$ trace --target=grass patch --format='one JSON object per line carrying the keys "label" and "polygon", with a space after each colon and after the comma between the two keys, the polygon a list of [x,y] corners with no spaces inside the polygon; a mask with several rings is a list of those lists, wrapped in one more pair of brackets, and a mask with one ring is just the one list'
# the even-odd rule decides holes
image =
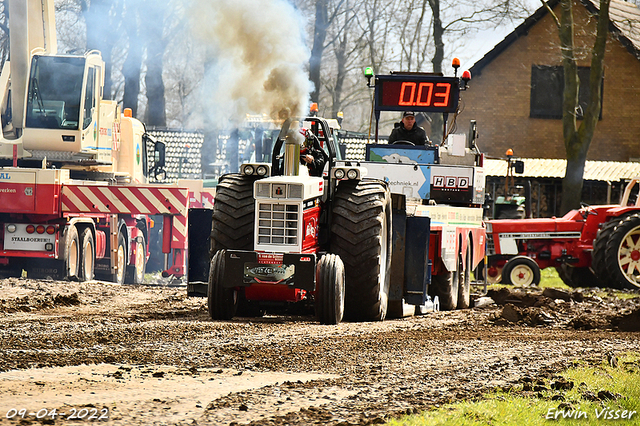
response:
{"label": "grass patch", "polygon": [[556,269],[552,267],[549,267],[541,270],[541,281],[539,286],[542,288],[552,287],[556,288],[560,288],[564,289],[573,290],[572,288],[566,285],[558,275]]}
{"label": "grass patch", "polygon": [[[635,425],[640,423],[640,353],[630,353],[620,357],[617,367],[612,367],[604,361],[595,365],[584,362],[580,362],[560,375],[564,380],[558,378],[547,380],[543,386],[548,389],[535,392],[522,392],[523,385],[516,386],[512,393],[498,392],[487,395],[485,399],[475,402],[462,402],[446,405],[435,410],[412,416],[405,416],[386,423],[391,426],[418,426],[457,425],[466,426],[489,425],[517,426],[524,425],[598,425],[610,423]],[[571,390],[552,390],[556,381],[565,382],[574,384]],[[551,400],[553,396],[564,400]]]}

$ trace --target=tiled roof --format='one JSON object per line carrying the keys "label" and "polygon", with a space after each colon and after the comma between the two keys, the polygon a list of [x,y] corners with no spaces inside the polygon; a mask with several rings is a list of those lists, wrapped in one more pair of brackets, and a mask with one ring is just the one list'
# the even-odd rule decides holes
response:
{"label": "tiled roof", "polygon": [[[640,8],[632,3],[620,0],[611,0],[609,10],[610,20],[613,25],[619,32],[621,42],[626,45],[628,49],[632,51],[639,60],[640,58]],[[599,0],[588,0],[591,6],[590,11],[594,12],[599,9],[600,4]]]}
{"label": "tiled roof", "polygon": [[[606,181],[615,182],[640,177],[640,163],[636,162],[589,161],[586,161],[583,180]],[[565,176],[566,164],[566,160],[560,159],[541,159],[523,158],[525,165],[523,174],[516,174],[515,177],[536,178],[562,178]],[[500,159],[485,159],[484,166],[485,175],[502,177],[506,176],[507,168],[506,160]]]}

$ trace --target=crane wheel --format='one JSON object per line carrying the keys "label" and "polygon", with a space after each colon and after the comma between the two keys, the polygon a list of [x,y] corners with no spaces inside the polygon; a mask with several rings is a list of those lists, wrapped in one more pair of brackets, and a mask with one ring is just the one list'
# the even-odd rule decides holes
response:
{"label": "crane wheel", "polygon": [[346,272],[345,317],[353,320],[364,321],[382,321],[387,314],[390,277],[390,269],[392,245],[391,198],[388,188],[383,182],[376,180],[345,180],[338,185],[334,198],[332,216],[330,251],[338,255],[344,264]]}
{"label": "crane wheel", "polygon": [[325,254],[321,258],[316,267],[316,296],[315,300],[316,312],[316,316],[321,324],[337,324],[341,322],[344,314],[345,278],[345,270],[344,265],[339,256],[332,254]]}
{"label": "crane wheel", "polygon": [[217,251],[211,262],[209,274],[208,291],[208,310],[210,318],[214,320],[231,320],[236,314],[238,303],[238,292],[233,288],[225,288],[222,284],[222,280],[224,275],[225,259],[226,249]]}
{"label": "crane wheel", "polygon": [[86,227],[82,232],[79,239],[81,243],[80,260],[81,260],[80,267],[80,281],[89,281],[94,278],[95,256],[95,244],[93,234],[90,228]]}
{"label": "crane wheel", "polygon": [[65,255],[64,259],[65,273],[65,278],[69,280],[79,280],[80,264],[80,243],[77,229],[74,225],[70,225],[67,229]]}
{"label": "crane wheel", "polygon": [[125,282],[131,284],[142,284],[144,281],[144,277],[146,270],[146,242],[144,236],[137,236],[135,244],[135,253],[133,253],[133,265],[126,266],[126,271]]}

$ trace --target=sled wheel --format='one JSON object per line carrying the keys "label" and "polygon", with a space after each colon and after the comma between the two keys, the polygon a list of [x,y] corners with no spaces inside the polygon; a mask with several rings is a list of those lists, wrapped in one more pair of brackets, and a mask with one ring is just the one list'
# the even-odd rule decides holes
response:
{"label": "sled wheel", "polygon": [[127,266],[126,271],[125,282],[131,284],[142,284],[144,281],[144,277],[146,270],[146,244],[144,236],[137,236],[135,243],[135,253],[133,253],[133,265]]}
{"label": "sled wheel", "polygon": [[537,286],[540,282],[540,269],[536,262],[530,258],[525,256],[516,256],[508,261],[505,265],[502,272],[503,283],[526,287],[529,286]]}
{"label": "sled wheel", "polygon": [[79,269],[80,261],[80,244],[77,229],[74,225],[70,225],[67,230],[65,257],[65,278],[69,280],[77,280],[79,277],[80,267]]}
{"label": "sled wheel", "polygon": [[470,306],[470,269],[472,260],[471,259],[471,246],[469,241],[467,241],[467,247],[465,253],[465,261],[463,266],[462,255],[459,256],[458,265],[458,292],[457,309],[468,309]]}
{"label": "sled wheel", "polygon": [[439,297],[440,307],[441,310],[455,310],[458,304],[459,286],[459,273],[456,271],[445,271],[442,273],[437,275],[433,275],[430,287],[430,295]]}
{"label": "sled wheel", "polygon": [[635,289],[640,288],[640,214],[634,214],[626,217],[615,226],[607,243],[605,254],[607,267],[611,281],[617,284],[619,288]]}
{"label": "sled wheel", "polygon": [[80,238],[81,244],[80,259],[81,257],[80,271],[81,273],[79,277],[80,281],[91,281],[94,277],[95,255],[95,244],[93,234],[90,228],[86,227],[82,232]]}
{"label": "sled wheel", "polygon": [[331,251],[340,257],[345,267],[345,318],[362,321],[382,321],[387,313],[390,278],[389,272],[391,259],[391,198],[388,188],[383,182],[375,180],[366,180],[362,181],[349,180],[340,182],[335,193],[332,214],[331,239],[330,245]]}
{"label": "sled wheel", "polygon": [[222,284],[222,280],[224,276],[225,259],[226,249],[217,251],[211,262],[209,274],[208,291],[208,309],[210,318],[214,320],[230,320],[235,316],[238,305],[238,292],[233,288],[225,288]]}
{"label": "sled wheel", "polygon": [[345,282],[345,269],[340,257],[334,254],[325,254],[318,263],[316,269],[316,298],[315,302],[316,310],[316,316],[321,324],[337,324],[342,321],[344,310]]}
{"label": "sled wheel", "polygon": [[621,288],[618,282],[610,279],[609,272],[607,268],[607,257],[606,252],[607,244],[610,239],[614,229],[625,217],[617,217],[611,219],[603,224],[601,229],[598,230],[593,246],[592,259],[591,267],[596,276],[601,282],[603,287]]}

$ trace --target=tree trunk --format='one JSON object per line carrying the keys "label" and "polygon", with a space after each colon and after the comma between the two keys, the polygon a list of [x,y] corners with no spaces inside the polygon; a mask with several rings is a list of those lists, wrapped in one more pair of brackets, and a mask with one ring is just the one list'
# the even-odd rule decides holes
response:
{"label": "tree trunk", "polygon": [[559,33],[563,57],[564,80],[563,107],[563,135],[567,159],[567,167],[562,189],[561,215],[573,209],[579,208],[582,195],[584,169],[588,150],[594,134],[596,125],[599,118],[602,93],[601,88],[604,69],[604,57],[609,28],[609,10],[610,0],[601,0],[597,28],[596,38],[592,52],[592,56],[590,72],[590,98],[581,125],[577,128],[576,110],[578,105],[579,79],[577,73],[577,66],[574,51],[572,5],[572,0],[561,0],[562,15]]}
{"label": "tree trunk", "polygon": [[112,84],[111,80],[112,58],[112,51],[115,39],[117,38],[113,36],[114,29],[110,23],[111,21],[112,9],[118,7],[117,3],[110,0],[91,0],[90,5],[84,0],[81,5],[82,11],[85,19],[87,36],[86,37],[87,43],[86,47],[87,51],[94,50],[99,50],[105,63],[104,76],[104,99],[112,99]]}
{"label": "tree trunk", "polygon": [[[444,31],[440,15],[440,0],[429,0],[429,4],[432,11],[433,19],[433,33],[435,48],[435,52],[432,59],[433,73],[442,73],[442,64],[444,57],[444,44],[443,37]],[[444,122],[443,115],[439,113],[431,114],[431,139],[433,143],[440,144],[444,142]]]}
{"label": "tree trunk", "polygon": [[321,85],[320,76],[322,57],[324,50],[324,45],[326,37],[328,24],[328,9],[327,0],[316,0],[316,8],[314,34],[313,44],[309,64],[309,80],[313,83],[314,87],[311,96],[311,102],[319,102],[320,91]]}
{"label": "tree trunk", "polygon": [[145,32],[147,44],[147,58],[146,60],[147,70],[145,78],[147,99],[146,122],[149,126],[166,127],[165,92],[163,78],[163,58],[166,46],[166,43],[163,37],[164,19],[164,13],[166,6],[166,2],[162,1],[148,1],[144,3],[145,12]]}
{"label": "tree trunk", "polygon": [[137,118],[138,98],[140,91],[140,79],[142,60],[143,47],[139,29],[139,17],[138,0],[127,0],[127,11],[124,17],[124,28],[127,34],[129,41],[129,46],[126,59],[123,65],[124,85],[123,104],[123,108],[130,108],[132,111],[132,116]]}

